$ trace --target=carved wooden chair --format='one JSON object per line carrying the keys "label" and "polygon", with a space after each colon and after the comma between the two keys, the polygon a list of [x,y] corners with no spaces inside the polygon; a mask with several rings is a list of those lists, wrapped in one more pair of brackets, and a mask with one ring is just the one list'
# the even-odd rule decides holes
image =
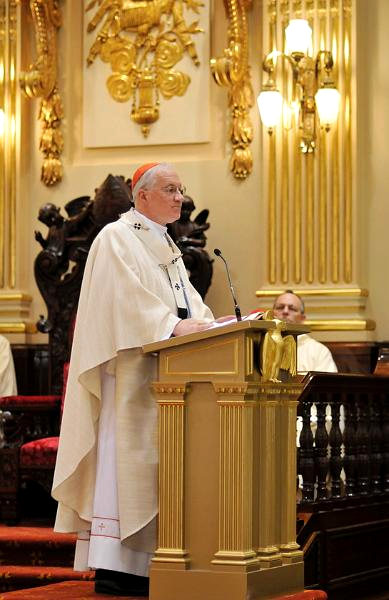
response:
{"label": "carved wooden chair", "polygon": [[[74,323],[83,274],[89,249],[94,239],[103,226],[114,221],[131,206],[131,197],[128,183],[120,176],[109,175],[96,191],[94,201],[86,196],[74,199],[65,205],[67,218],[63,217],[59,208],[49,203],[41,207],[38,219],[49,228],[46,239],[39,231],[34,234],[42,248],[35,260],[34,269],[37,284],[47,306],[47,318],[41,315],[37,325],[38,329],[49,336],[50,376],[49,386],[52,396],[13,396],[0,398],[0,519],[15,523],[21,516],[21,488],[29,481],[34,481],[50,493],[57,452],[61,413],[65,391]],[[209,226],[205,222],[209,211],[202,211],[191,226],[191,236],[184,239],[189,242],[189,248],[185,245],[181,229],[173,237],[186,246],[182,251],[192,258],[199,251],[207,269],[191,268],[195,286],[204,297],[209,285],[212,274],[212,262],[204,250],[205,240],[203,233]],[[194,246],[199,235],[200,239],[198,248]],[[184,230],[189,219],[184,220]],[[193,210],[190,204],[188,215]],[[199,270],[203,276],[197,277]]]}
{"label": "carved wooden chair", "polygon": [[30,481],[37,482],[49,495],[51,487],[58,445],[60,424],[67,379],[68,363],[64,363],[63,392],[62,396],[57,395],[41,396],[10,396],[1,398],[0,403],[2,410],[3,418],[1,426],[2,430],[3,446],[0,450],[1,459],[0,470],[0,516],[3,521],[13,523],[19,521],[21,514],[21,493],[24,486]]}
{"label": "carved wooden chair", "polygon": [[65,204],[67,218],[63,217],[59,208],[49,203],[41,206],[38,219],[48,227],[46,239],[39,231],[34,234],[42,248],[35,260],[34,269],[37,284],[47,306],[47,317],[40,316],[37,326],[40,331],[48,334],[49,342],[50,369],[49,386],[52,396],[32,396],[20,395],[0,398],[0,519],[10,523],[15,522],[21,517],[21,505],[22,487],[30,481],[38,483],[45,491],[50,493],[57,452],[61,413],[65,391],[74,323],[85,264],[89,249],[98,232],[106,224],[117,219],[119,214],[129,209],[131,205],[129,188],[123,177],[109,175],[97,190],[94,201],[84,195]]}

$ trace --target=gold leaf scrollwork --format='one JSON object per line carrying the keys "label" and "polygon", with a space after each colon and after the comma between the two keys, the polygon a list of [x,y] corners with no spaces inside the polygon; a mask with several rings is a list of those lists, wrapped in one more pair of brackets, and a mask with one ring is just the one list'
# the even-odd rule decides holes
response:
{"label": "gold leaf scrollwork", "polygon": [[57,86],[57,31],[63,22],[59,6],[58,0],[30,0],[30,8],[34,23],[37,54],[37,58],[27,71],[20,73],[20,85],[23,92],[30,98],[42,98],[39,114],[39,119],[42,123],[42,129],[40,147],[44,157],[42,165],[41,179],[45,185],[50,186],[61,181],[63,173],[60,157],[63,149],[63,138],[59,128],[63,117],[63,109]]}
{"label": "gold leaf scrollwork", "polygon": [[244,179],[251,172],[253,163],[252,154],[249,148],[236,148],[233,153],[230,159],[230,169],[234,174],[235,177],[239,179]]}
{"label": "gold leaf scrollwork", "polygon": [[173,39],[163,39],[160,43],[156,49],[155,55],[156,65],[162,68],[168,69],[174,66],[180,59],[182,54],[182,50],[178,43]]}
{"label": "gold leaf scrollwork", "polygon": [[140,126],[144,136],[148,136],[152,123],[159,119],[159,91],[165,99],[184,95],[191,80],[187,74],[172,69],[187,53],[196,66],[200,65],[193,37],[202,31],[197,21],[187,24],[184,14],[184,8],[198,14],[203,4],[197,0],[134,0],[130,2],[125,0],[91,0],[85,10],[89,11],[97,6],[97,10],[86,27],[89,33],[100,27],[95,39],[90,48],[87,58],[87,65],[90,66],[98,56],[111,65],[112,73],[107,82],[108,91],[115,101],[126,102],[132,95],[133,101],[131,117]]}
{"label": "gold leaf scrollwork", "polygon": [[160,91],[165,98],[170,98],[175,95],[179,96],[183,96],[190,82],[190,77],[184,73],[171,70],[164,71],[160,69],[158,79],[157,79]]}
{"label": "gold leaf scrollwork", "polygon": [[50,152],[54,156],[62,151],[63,147],[63,137],[61,131],[57,129],[53,128],[46,128],[41,137],[39,148],[46,156],[50,156]]}
{"label": "gold leaf scrollwork", "polygon": [[118,102],[127,102],[131,96],[132,92],[132,83],[131,78],[126,75],[120,74],[114,74],[108,77],[107,84],[107,88],[111,96]]}
{"label": "gold leaf scrollwork", "polygon": [[249,147],[253,138],[253,129],[249,115],[249,111],[254,102],[248,60],[248,33],[246,12],[251,5],[251,0],[226,0],[225,4],[229,23],[228,47],[224,50],[222,57],[211,59],[210,63],[211,71],[215,81],[218,85],[227,87],[232,120],[230,130],[230,138],[232,146],[232,155],[230,161],[230,169],[236,179],[244,179],[251,173],[253,163],[251,150]]}
{"label": "gold leaf scrollwork", "polygon": [[44,184],[48,186],[52,185],[62,180],[63,172],[61,161],[56,158],[51,157],[43,159],[41,174],[41,178]]}

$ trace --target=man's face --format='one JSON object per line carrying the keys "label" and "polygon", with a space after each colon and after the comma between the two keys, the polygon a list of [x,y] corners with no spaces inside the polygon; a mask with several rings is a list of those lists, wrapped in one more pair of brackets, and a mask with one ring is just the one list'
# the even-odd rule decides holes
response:
{"label": "man's face", "polygon": [[165,171],[156,175],[154,182],[150,188],[140,190],[136,206],[143,214],[152,220],[162,225],[174,222],[180,218],[181,208],[183,196],[179,191],[182,187],[179,177],[175,171]]}
{"label": "man's face", "polygon": [[283,320],[289,323],[302,323],[305,319],[305,314],[302,313],[301,301],[298,297],[291,293],[286,293],[279,296],[276,300],[273,309],[273,313],[276,318]]}

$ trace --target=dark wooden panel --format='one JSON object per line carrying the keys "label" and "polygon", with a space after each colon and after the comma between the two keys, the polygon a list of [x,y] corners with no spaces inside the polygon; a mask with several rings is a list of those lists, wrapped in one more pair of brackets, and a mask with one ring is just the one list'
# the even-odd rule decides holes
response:
{"label": "dark wooden panel", "polygon": [[386,569],[389,575],[389,546],[387,542],[389,535],[389,520],[361,523],[351,526],[331,529],[326,532],[326,551],[328,579],[332,586],[339,584],[344,585],[346,581],[377,573],[382,569]]}
{"label": "dark wooden panel", "polygon": [[323,589],[327,592],[329,600],[354,600],[373,598],[375,593],[388,592],[381,598],[389,598],[389,546],[387,542],[389,534],[389,501],[384,499],[371,502],[367,498],[364,506],[347,506],[333,510],[325,510],[312,514],[310,519],[305,513],[304,524],[297,537],[297,541],[304,551],[305,587]]}
{"label": "dark wooden panel", "polygon": [[18,390],[19,395],[45,395],[49,393],[49,349],[47,344],[12,344],[12,350],[15,367]]}
{"label": "dark wooden panel", "polygon": [[389,376],[389,342],[379,342],[378,345],[378,357],[375,369],[374,374],[382,376]]}
{"label": "dark wooden panel", "polygon": [[373,373],[377,362],[379,344],[376,342],[325,342],[325,344],[330,350],[340,373],[356,373],[369,374]]}

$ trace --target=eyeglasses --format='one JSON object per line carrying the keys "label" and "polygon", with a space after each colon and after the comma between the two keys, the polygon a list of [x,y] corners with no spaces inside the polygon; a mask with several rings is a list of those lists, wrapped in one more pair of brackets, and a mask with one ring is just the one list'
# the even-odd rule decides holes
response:
{"label": "eyeglasses", "polygon": [[180,194],[181,196],[185,196],[186,192],[186,188],[183,186],[178,187],[178,186],[173,185],[169,185],[161,189],[163,192],[171,196],[175,196],[176,194]]}

